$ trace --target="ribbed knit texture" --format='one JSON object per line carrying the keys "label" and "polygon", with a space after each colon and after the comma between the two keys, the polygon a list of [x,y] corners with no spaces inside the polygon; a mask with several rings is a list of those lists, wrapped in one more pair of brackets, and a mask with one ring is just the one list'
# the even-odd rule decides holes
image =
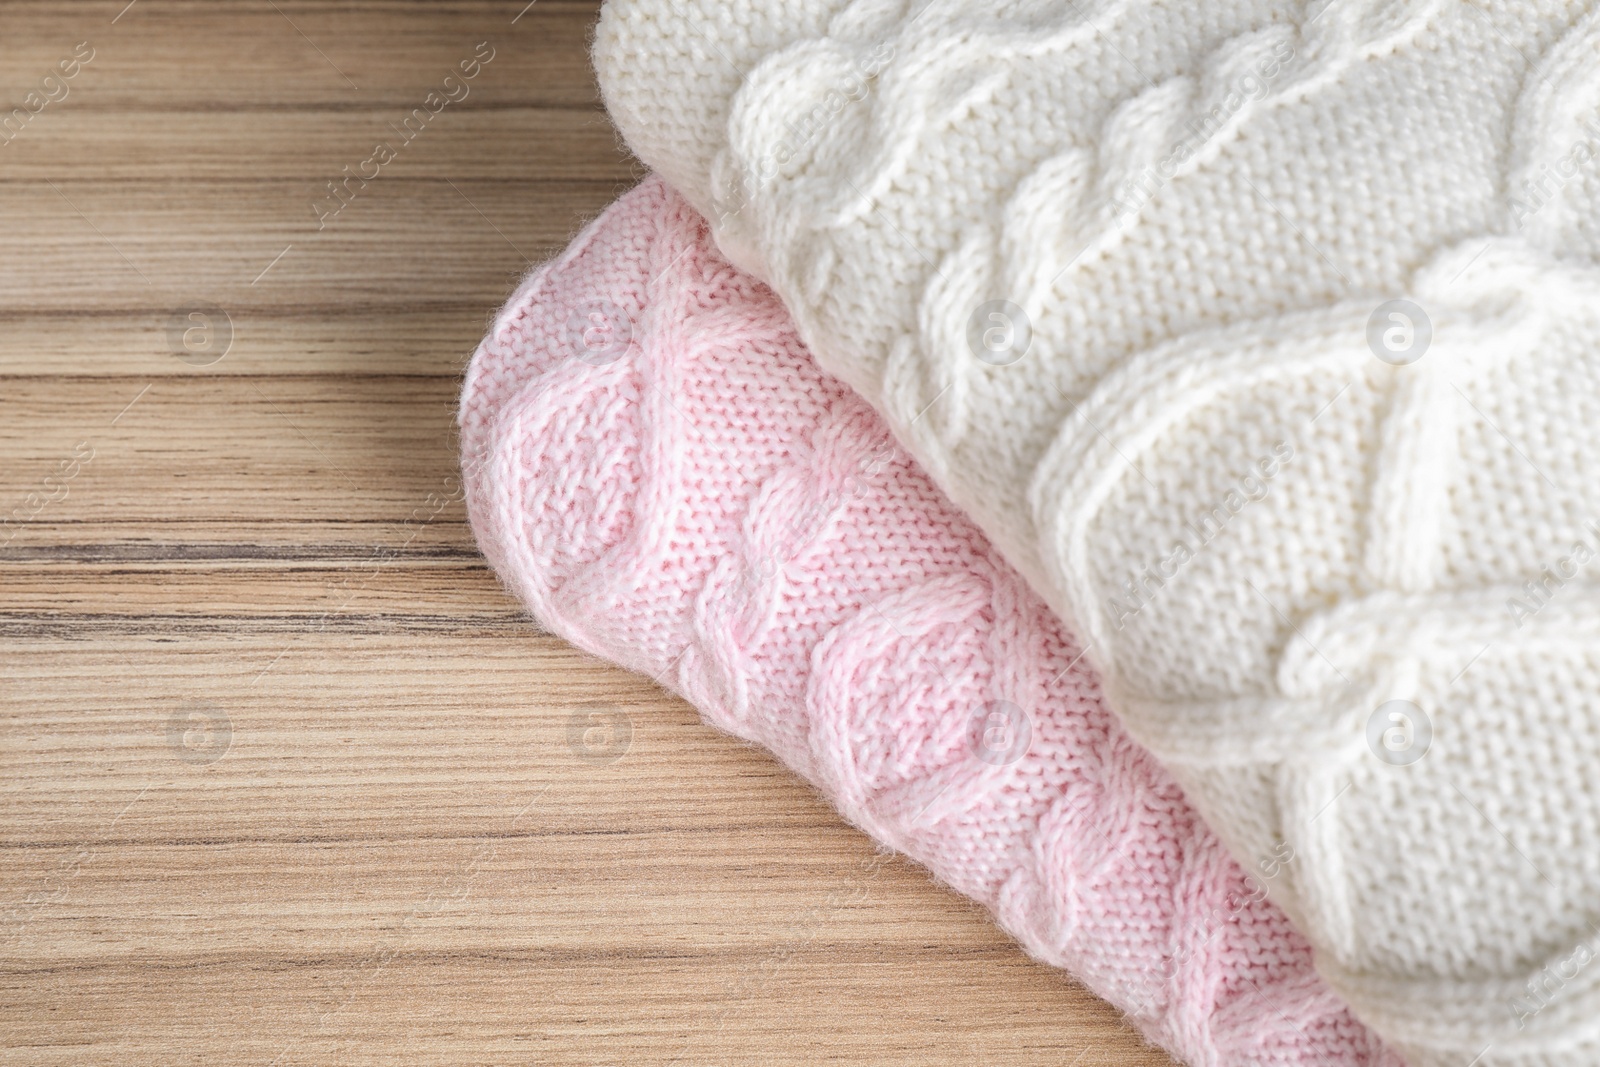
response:
{"label": "ribbed knit texture", "polygon": [[816,368],[774,295],[718,255],[700,218],[658,179],[650,178],[594,223],[562,258],[535,272],[508,303],[472,362],[461,403],[463,460],[472,526],[495,569],[550,630],[597,655],[653,677],[693,702],[711,724],[764,746],[817,786],[856,825],[985,905],[1034,957],[1068,969],[1181,1060],[1199,1067],[1400,1067],[1317,979],[1305,944],[1263,894],[1295,861],[1280,853],[1246,876],[1189,808],[1178,787],[1108,714],[1074,640],[892,439],[870,407]]}
{"label": "ribbed knit texture", "polygon": [[1600,14],[1581,2],[1011,0],[609,0],[595,51],[607,105],[635,151],[711,215],[723,251],[774,285],[821,364],[871,401],[935,479],[1082,637],[1123,724],[1161,759],[1246,867],[1287,844],[1298,857],[1272,893],[1313,943],[1328,982],[1417,1066],[1600,1064],[1600,600],[1591,565],[1600,552]]}

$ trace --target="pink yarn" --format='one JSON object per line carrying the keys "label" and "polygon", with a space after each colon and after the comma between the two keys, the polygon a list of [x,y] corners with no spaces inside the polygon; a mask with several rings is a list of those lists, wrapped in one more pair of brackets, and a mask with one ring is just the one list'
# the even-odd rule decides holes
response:
{"label": "pink yarn", "polygon": [[1160,767],[1126,736],[1104,705],[1070,635],[904,453],[867,405],[816,368],[777,298],[721,259],[698,216],[659,179],[650,178],[591,225],[562,257],[532,273],[500,314],[469,369],[460,414],[470,516],[483,550],[505,582],[548,628],[585,650],[656,678],[697,705],[709,723],[766,747],[824,791],[851,822],[985,905],[1033,956],[1070,971],[1173,1054],[1191,1065],[1399,1065],[1314,975],[1308,946],[1256,888],[1282,873],[1270,862],[1249,882]]}

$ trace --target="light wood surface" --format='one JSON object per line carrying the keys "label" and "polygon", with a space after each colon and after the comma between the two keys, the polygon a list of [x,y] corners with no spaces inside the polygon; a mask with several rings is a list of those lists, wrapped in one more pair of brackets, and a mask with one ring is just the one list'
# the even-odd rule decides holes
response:
{"label": "light wood surface", "polygon": [[[764,1064],[1168,1064],[1069,977],[1028,960],[974,907],[901,858],[886,859],[773,759],[711,730],[683,703],[540,632],[498,586],[475,551],[458,497],[452,419],[461,370],[493,311],[531,263],[549,255],[640,174],[603,118],[586,61],[594,2],[242,2],[5,0],[0,6],[0,112],[9,112],[84,41],[95,55],[0,151],[0,1059],[15,1064]],[[495,57],[453,102],[323,230],[311,204],[485,40]],[[175,347],[170,322],[207,307],[218,332]]]}

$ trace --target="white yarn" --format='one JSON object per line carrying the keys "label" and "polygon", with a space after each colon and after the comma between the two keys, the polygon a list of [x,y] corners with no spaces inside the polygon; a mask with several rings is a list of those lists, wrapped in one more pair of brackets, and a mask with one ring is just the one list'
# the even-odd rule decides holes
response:
{"label": "white yarn", "polygon": [[[1299,857],[1274,895],[1318,948],[1322,975],[1416,1067],[1574,1067],[1600,1062],[1600,620],[1600,583],[1555,563],[1586,544],[1599,562],[1600,330],[1600,18],[1589,3],[1541,0],[1487,6],[1432,0],[1234,0],[1193,6],[1130,0],[758,0],[737,10],[683,0],[609,0],[595,53],[608,105],[636,152],[707,212],[728,255],[775,286],[821,361],[884,410],[897,434],[1083,637],[1128,728],[1167,765],[1247,866],[1285,841]],[[1368,727],[1391,701],[1411,701],[1432,722],[1433,748],[1418,763],[1389,767],[1375,752]],[[1369,336],[1397,297],[1426,310],[1432,343],[1414,364],[1384,362]],[[1007,317],[1027,341],[1017,360],[980,358],[971,338],[1004,337]]]}

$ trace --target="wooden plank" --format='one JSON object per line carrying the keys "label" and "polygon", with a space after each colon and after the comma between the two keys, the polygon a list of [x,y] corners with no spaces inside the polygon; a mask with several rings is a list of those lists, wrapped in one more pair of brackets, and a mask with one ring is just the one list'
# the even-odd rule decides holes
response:
{"label": "wooden plank", "polygon": [[203,301],[221,306],[238,322],[258,309],[336,304],[367,306],[377,319],[383,306],[480,302],[488,311],[526,269],[564,247],[580,226],[625,187],[510,181],[376,179],[321,230],[312,205],[328,202],[317,181],[193,182],[178,190],[157,184],[106,182],[75,177],[44,183],[20,182],[6,188],[8,255],[0,260],[0,310],[53,316],[60,309],[96,313],[137,308],[157,311],[163,323],[171,311]]}
{"label": "wooden plank", "polygon": [[508,0],[420,4],[405,0],[330,3],[323,0],[236,0],[222,7],[205,0],[53,0],[7,0],[0,100],[18,101],[81,42],[88,42],[95,55],[70,82],[66,97],[40,112],[38,132],[57,109],[279,112],[293,108],[412,106],[486,40],[496,53],[467,100],[484,105],[594,108],[599,101],[586,50],[599,4],[590,0],[540,0],[530,7]]}
{"label": "wooden plank", "polygon": [[418,301],[401,304],[326,303],[320,300],[300,305],[266,306],[232,303],[223,322],[229,341],[195,338],[216,348],[192,355],[183,332],[173,335],[173,322],[186,329],[189,314],[210,301],[173,301],[170,305],[96,311],[65,309],[0,314],[0,380],[18,376],[122,378],[139,388],[151,379],[243,375],[345,376],[360,375],[431,375],[459,379],[496,309],[514,287],[515,264],[507,262],[505,276],[476,299],[455,303]]}
{"label": "wooden plank", "polygon": [[0,474],[0,524],[13,515],[19,531],[31,522],[98,518],[109,513],[125,519],[232,519],[242,520],[376,518],[422,526],[443,516],[438,497],[460,493],[454,423],[457,383],[446,377],[370,377],[356,387],[339,377],[209,377],[199,372],[187,378],[155,378],[148,381],[36,377],[12,379],[0,399],[0,447],[10,459]]}
{"label": "wooden plank", "polygon": [[[41,112],[39,130],[28,129],[4,150],[3,180],[44,182],[92,161],[97,177],[124,184],[321,179],[342,180],[347,166],[357,171],[379,142],[400,149],[404,135],[394,128],[410,114],[412,102],[402,100],[388,106],[251,113],[245,118],[231,111],[188,113],[175,129],[172,112],[155,110],[111,111],[64,106],[59,114]],[[446,109],[408,142],[393,163],[383,166],[384,178],[413,178],[617,183],[634,180],[643,170],[625,154],[605,114],[597,110],[478,106],[469,96],[459,108]]]}

